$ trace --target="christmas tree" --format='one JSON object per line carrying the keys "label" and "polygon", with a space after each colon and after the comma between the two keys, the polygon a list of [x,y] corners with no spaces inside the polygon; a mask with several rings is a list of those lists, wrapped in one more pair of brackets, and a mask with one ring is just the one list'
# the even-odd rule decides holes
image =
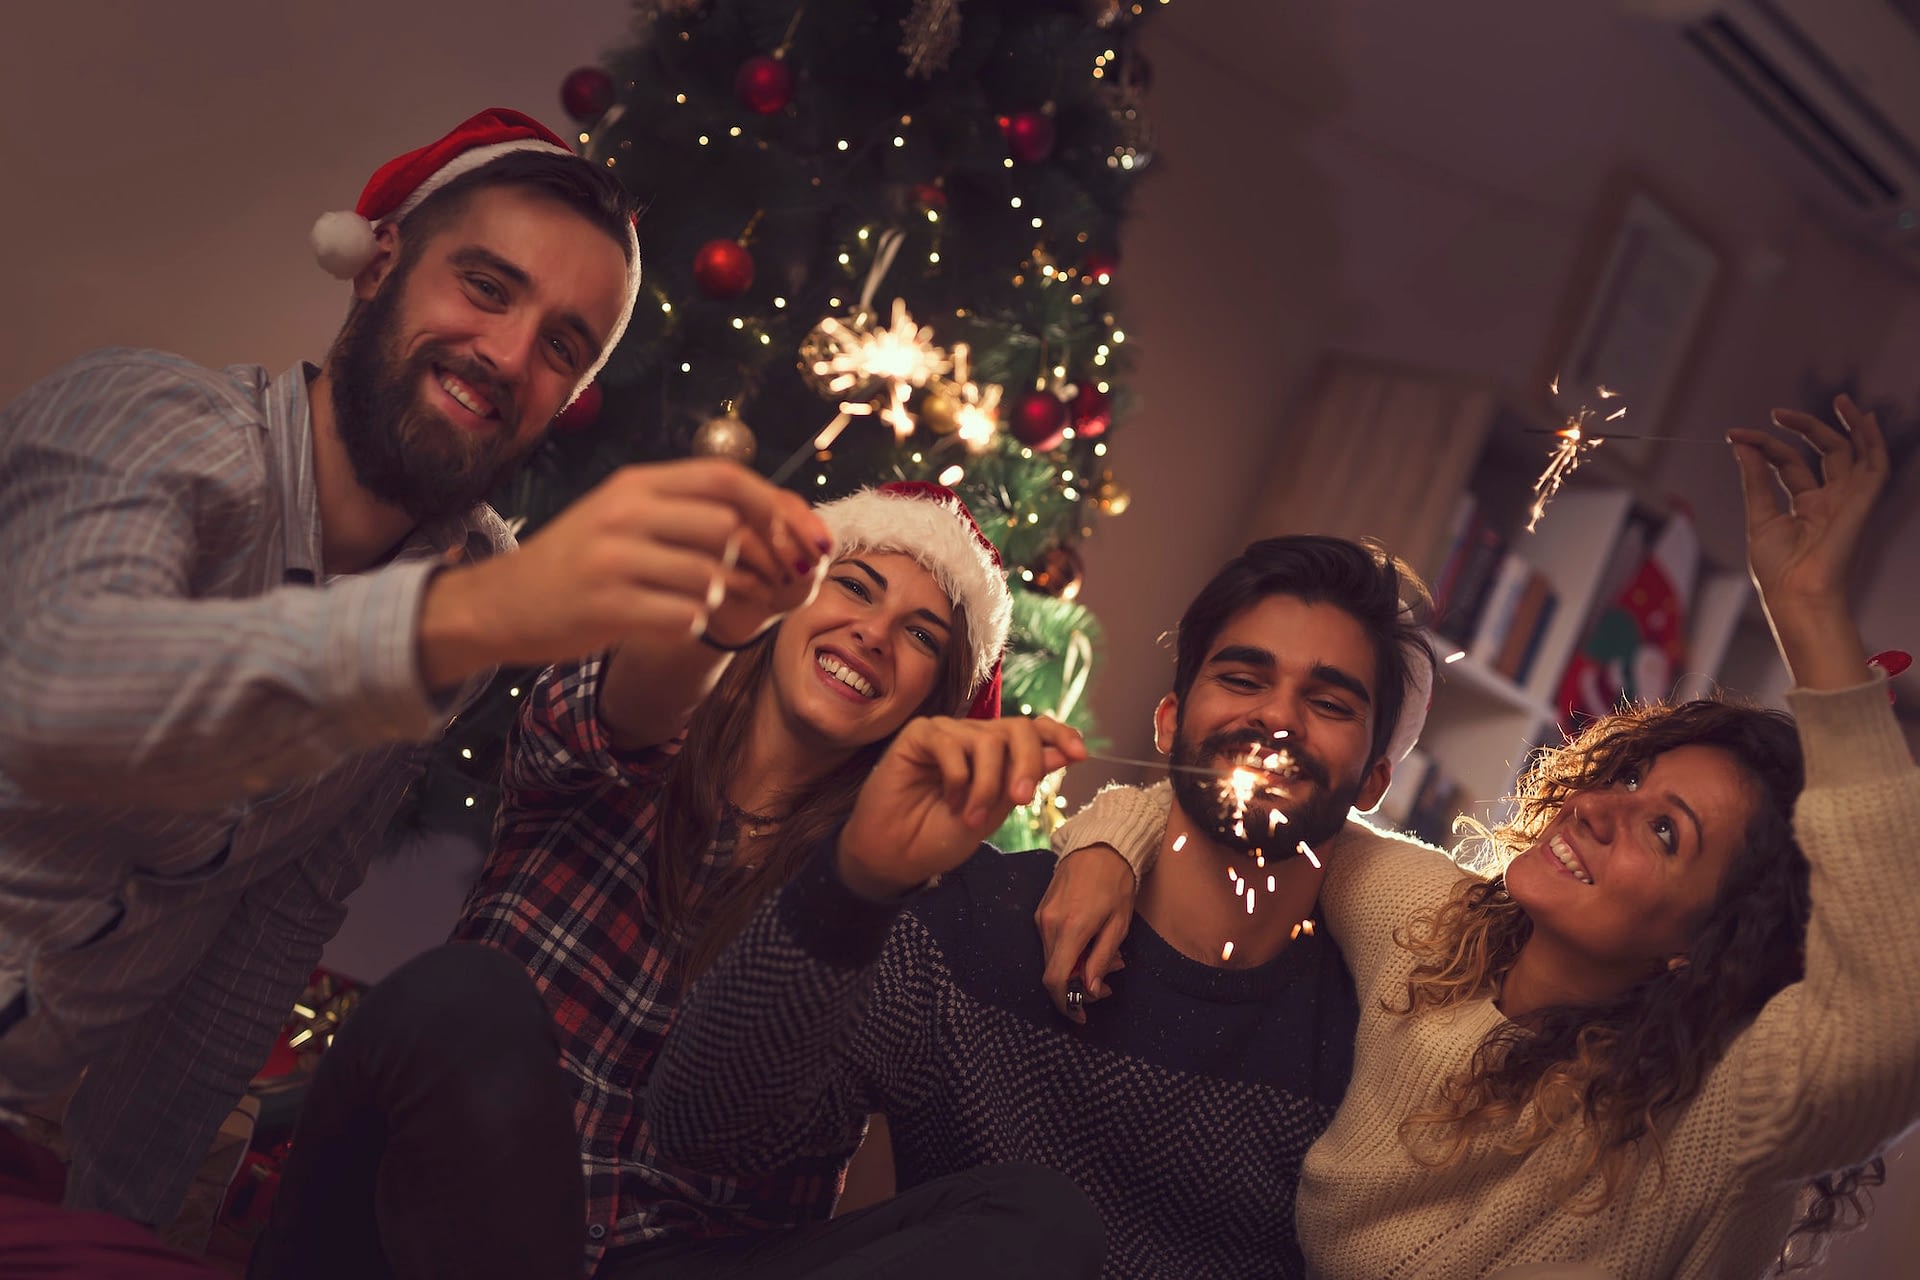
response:
{"label": "christmas tree", "polygon": [[[1127,399],[1117,385],[1127,347],[1112,305],[1119,233],[1130,187],[1152,154],[1142,103],[1148,68],[1134,45],[1140,20],[1162,0],[640,0],[632,45],[568,77],[561,91],[583,154],[614,171],[642,202],[643,287],[630,328],[595,386],[557,421],[550,441],[495,504],[528,534],[619,465],[702,453],[736,457],[819,501],[893,478],[940,480],[961,492],[1008,567],[1016,608],[1003,690],[1007,713],[1052,714],[1089,731],[1084,691],[1098,626],[1076,600],[1081,567],[1076,549],[1096,514],[1120,514],[1128,499],[1107,464],[1107,428]],[[509,671],[449,732],[402,823],[486,834],[506,731],[533,673]],[[1049,791],[998,833],[1003,848],[1042,844],[1056,810]]]}

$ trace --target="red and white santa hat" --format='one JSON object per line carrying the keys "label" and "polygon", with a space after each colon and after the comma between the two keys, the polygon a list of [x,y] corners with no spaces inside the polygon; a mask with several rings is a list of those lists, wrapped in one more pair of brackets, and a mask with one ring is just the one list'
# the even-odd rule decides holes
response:
{"label": "red and white santa hat", "polygon": [[[559,136],[527,115],[505,108],[491,108],[470,117],[437,141],[387,162],[367,181],[354,210],[323,213],[315,222],[310,241],[321,267],[337,278],[351,280],[373,260],[377,250],[376,227],[403,219],[428,197],[448,183],[510,153],[525,151],[546,152],[578,158]],[[626,288],[623,307],[594,366],[577,384],[576,393],[592,380],[618,342],[631,316],[640,284],[641,265],[636,230],[629,223]]]}
{"label": "red and white santa hat", "polygon": [[836,538],[836,556],[862,549],[909,555],[933,576],[950,601],[965,610],[972,657],[972,701],[967,713],[969,718],[994,718],[1000,712],[1001,662],[1011,623],[1011,597],[998,552],[983,534],[963,501],[950,488],[923,481],[897,481],[860,491],[816,509]]}

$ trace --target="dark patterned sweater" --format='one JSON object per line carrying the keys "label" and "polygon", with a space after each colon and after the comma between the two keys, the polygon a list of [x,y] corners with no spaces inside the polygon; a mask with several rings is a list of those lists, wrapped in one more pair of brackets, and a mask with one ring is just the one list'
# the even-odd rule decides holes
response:
{"label": "dark patterned sweater", "polygon": [[1350,974],[1326,934],[1300,936],[1275,961],[1255,969],[1225,970],[1184,958],[1136,916],[1108,998],[1078,1027],[1059,1017],[1039,984],[1044,961],[1033,915],[1055,865],[1046,851],[1004,855],[986,845],[965,865],[901,905],[869,903],[841,885],[826,849],[762,909],[716,967],[691,990],[656,1067],[646,1107],[655,1139],[669,1158],[723,1175],[752,1176],[804,1155],[850,1154],[871,1111],[888,1115],[901,1188],[989,1162],[1040,1162],[1070,1176],[1088,1193],[1108,1229],[1107,1277],[1272,1277],[1304,1274],[1292,1214],[1301,1159],[1332,1118],[1350,1076],[1357,1008]]}

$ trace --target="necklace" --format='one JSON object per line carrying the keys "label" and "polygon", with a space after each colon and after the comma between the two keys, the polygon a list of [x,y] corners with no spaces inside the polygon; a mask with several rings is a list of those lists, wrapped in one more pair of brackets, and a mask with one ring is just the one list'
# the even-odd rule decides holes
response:
{"label": "necklace", "polygon": [[728,801],[726,807],[744,837],[751,839],[760,839],[775,832],[784,820],[784,817],[754,813],[746,810]]}

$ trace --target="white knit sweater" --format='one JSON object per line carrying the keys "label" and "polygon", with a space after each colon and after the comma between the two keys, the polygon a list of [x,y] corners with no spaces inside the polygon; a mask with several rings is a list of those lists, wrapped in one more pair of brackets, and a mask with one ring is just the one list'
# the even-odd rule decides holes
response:
{"label": "white knit sweater", "polygon": [[[1300,1237],[1311,1271],[1330,1280],[1466,1280],[1523,1264],[1586,1262],[1621,1280],[1735,1280],[1762,1275],[1777,1254],[1807,1177],[1873,1156],[1920,1115],[1920,879],[1908,866],[1920,827],[1920,779],[1878,680],[1848,691],[1790,693],[1807,761],[1807,785],[1794,810],[1794,829],[1814,868],[1805,979],[1775,996],[1708,1074],[1699,1093],[1665,1124],[1666,1171],[1644,1161],[1606,1209],[1586,1216],[1563,1209],[1558,1195],[1578,1157],[1573,1142],[1557,1139],[1522,1157],[1500,1153],[1496,1135],[1479,1135],[1458,1163],[1437,1171],[1414,1163],[1398,1136],[1402,1118],[1438,1106],[1440,1088],[1504,1020],[1489,1000],[1406,1018],[1381,1006],[1402,1006],[1413,958],[1392,939],[1415,911],[1439,902],[1466,873],[1435,851],[1353,821],[1326,846],[1322,909],[1357,981],[1361,1015],[1353,1078],[1337,1117],[1306,1157],[1296,1210]],[[1105,842],[1142,867],[1158,847],[1169,799],[1165,784],[1145,791],[1110,789],[1057,834],[1056,851]]]}

